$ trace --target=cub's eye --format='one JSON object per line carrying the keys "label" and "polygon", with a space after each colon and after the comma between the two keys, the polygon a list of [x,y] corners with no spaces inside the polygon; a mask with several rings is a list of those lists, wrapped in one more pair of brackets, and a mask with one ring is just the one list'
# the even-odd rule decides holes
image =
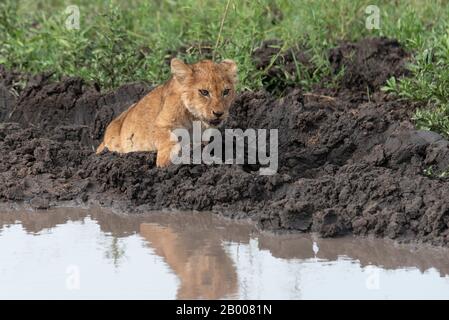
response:
{"label": "cub's eye", "polygon": [[225,89],[222,94],[224,95],[222,96],[227,96],[229,94],[230,90],[231,89]]}
{"label": "cub's eye", "polygon": [[199,91],[202,96],[209,96],[209,91],[204,89],[200,89]]}

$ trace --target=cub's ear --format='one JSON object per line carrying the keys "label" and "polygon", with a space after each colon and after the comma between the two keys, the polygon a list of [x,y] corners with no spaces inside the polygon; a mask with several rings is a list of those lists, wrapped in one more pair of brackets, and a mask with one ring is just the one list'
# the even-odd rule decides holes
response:
{"label": "cub's ear", "polygon": [[234,61],[229,59],[226,59],[221,62],[220,63],[221,68],[225,71],[232,80],[232,81],[237,82],[238,76],[238,69],[237,65]]}
{"label": "cub's ear", "polygon": [[182,81],[188,77],[192,72],[191,68],[181,60],[176,58],[173,58],[170,63],[171,67],[171,72],[178,81]]}

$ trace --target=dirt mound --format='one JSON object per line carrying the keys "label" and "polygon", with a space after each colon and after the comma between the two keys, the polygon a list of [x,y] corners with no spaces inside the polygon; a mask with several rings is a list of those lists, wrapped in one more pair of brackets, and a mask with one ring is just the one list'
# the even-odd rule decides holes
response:
{"label": "dirt mound", "polygon": [[344,69],[344,75],[339,84],[344,88],[353,91],[366,91],[373,92],[379,89],[392,76],[399,77],[408,74],[405,64],[409,55],[401,46],[397,40],[385,38],[367,38],[356,43],[344,42],[339,46],[331,50],[329,55],[329,59],[334,74],[337,74]]}
{"label": "dirt mound", "polygon": [[87,86],[81,78],[68,78],[52,84],[47,78],[43,78],[38,82],[30,83],[23,91],[6,121],[19,123],[25,126],[31,126],[43,130],[45,135],[59,133],[69,127],[85,128],[86,136],[82,141],[86,144],[98,144],[107,125],[115,115],[119,114],[128,106],[142,97],[151,89],[143,84],[133,84],[125,85],[110,93],[101,94],[98,88]]}
{"label": "dirt mound", "polygon": [[[24,89],[18,98],[7,98],[0,101],[8,115],[0,125],[0,200],[5,201],[25,201],[35,208],[45,208],[67,200],[77,203],[98,203],[128,211],[138,211],[152,209],[210,210],[230,217],[253,218],[262,228],[318,232],[327,237],[347,234],[372,235],[406,241],[423,241],[441,245],[449,244],[449,181],[428,176],[429,168],[436,174],[445,171],[449,165],[449,142],[435,133],[416,130],[409,121],[413,106],[387,97],[377,90],[387,75],[373,70],[380,78],[353,78],[347,83],[369,83],[374,91],[369,101],[355,102],[348,92],[325,98],[320,94],[304,96],[299,88],[293,88],[282,98],[276,98],[266,92],[243,92],[239,96],[225,127],[279,129],[279,169],[277,174],[270,176],[259,175],[258,166],[236,165],[173,165],[166,169],[155,169],[155,153],[142,153],[122,155],[106,152],[96,156],[93,151],[110,120],[151,89],[141,84],[131,84],[105,94],[77,79],[69,78],[53,84],[45,78]],[[377,43],[377,54],[362,55],[366,60],[340,60],[351,71],[351,63],[377,65],[397,60],[401,49],[385,39],[368,43]],[[347,52],[344,45],[334,52]],[[369,71],[354,65],[354,70]],[[362,88],[355,86],[354,95]]]}
{"label": "dirt mound", "polygon": [[[405,65],[410,55],[401,46],[397,40],[382,37],[380,38],[367,38],[357,42],[342,41],[338,47],[331,49],[328,55],[329,63],[333,75],[340,75],[337,85],[329,90],[322,90],[330,79],[324,78],[316,91],[326,92],[330,95],[336,95],[342,93],[352,96],[351,100],[356,102],[367,101],[369,95],[379,90],[381,86],[385,84],[386,80],[393,76],[397,77],[409,75]],[[282,94],[289,91],[296,86],[298,72],[301,79],[311,78],[316,68],[312,62],[310,57],[305,49],[297,47],[281,50],[282,42],[274,39],[263,42],[261,46],[254,51],[253,56],[257,69],[267,71],[263,79],[263,83],[266,90],[271,93]]]}

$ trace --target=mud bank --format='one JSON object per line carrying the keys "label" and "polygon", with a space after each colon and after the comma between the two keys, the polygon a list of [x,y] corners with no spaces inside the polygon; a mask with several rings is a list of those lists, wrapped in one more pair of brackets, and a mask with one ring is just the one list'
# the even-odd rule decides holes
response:
{"label": "mud bank", "polygon": [[314,92],[304,94],[300,88],[290,88],[286,97],[276,98],[268,92],[244,92],[239,95],[226,128],[279,128],[279,171],[274,176],[261,176],[253,166],[237,165],[174,165],[162,170],[155,168],[155,155],[151,153],[135,153],[121,156],[113,153],[94,154],[94,149],[98,144],[107,125],[112,118],[152,89],[143,84],[130,84],[108,93],[102,93],[94,86],[88,86],[82,80],[70,78],[54,83],[43,77],[34,78],[25,89],[11,90],[17,76],[0,68],[0,160],[0,199],[4,202],[17,201],[29,203],[33,208],[47,208],[67,200],[82,204],[98,204],[131,212],[154,209],[208,210],[230,217],[254,219],[262,228],[278,230],[314,231],[326,238],[350,234],[386,237],[400,241],[428,242],[437,245],[447,245],[449,241],[449,181],[427,176],[424,172],[431,167],[434,173],[446,170],[449,165],[449,142],[436,133],[416,130],[409,119],[416,106],[388,97],[378,89],[392,75],[406,75],[405,64],[409,56],[396,41],[381,38],[364,40],[358,43],[343,43],[328,54],[335,73],[343,67],[348,71],[336,90],[317,88]]}

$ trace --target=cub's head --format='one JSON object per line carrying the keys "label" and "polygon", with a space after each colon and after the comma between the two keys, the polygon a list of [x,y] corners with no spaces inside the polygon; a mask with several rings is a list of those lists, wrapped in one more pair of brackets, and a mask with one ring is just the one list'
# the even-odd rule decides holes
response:
{"label": "cub's head", "polygon": [[182,93],[181,97],[185,106],[194,117],[202,122],[207,127],[218,127],[228,117],[230,108],[236,96],[235,87],[237,80],[237,66],[235,62],[231,60],[224,60],[219,63],[215,63],[209,60],[204,60],[194,64],[189,65],[178,59],[175,58],[171,60],[171,71],[175,80],[179,83]]}

